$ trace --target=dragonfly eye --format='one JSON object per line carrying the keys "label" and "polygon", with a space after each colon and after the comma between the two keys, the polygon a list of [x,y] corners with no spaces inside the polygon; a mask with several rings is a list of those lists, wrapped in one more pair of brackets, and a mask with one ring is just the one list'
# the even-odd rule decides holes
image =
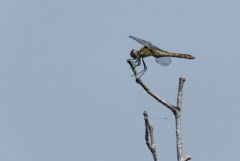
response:
{"label": "dragonfly eye", "polygon": [[137,51],[136,50],[132,50],[130,54],[130,55],[133,59],[137,59],[138,57]]}

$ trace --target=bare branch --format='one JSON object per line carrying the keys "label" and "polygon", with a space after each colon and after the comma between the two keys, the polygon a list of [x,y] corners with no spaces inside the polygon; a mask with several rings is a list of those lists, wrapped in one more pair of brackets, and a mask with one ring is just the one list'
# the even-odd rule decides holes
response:
{"label": "bare branch", "polygon": [[178,94],[177,99],[177,107],[180,108],[181,111],[182,106],[183,92],[183,86],[186,79],[185,77],[180,77],[179,80]]}
{"label": "bare branch", "polygon": [[168,108],[173,112],[175,112],[176,109],[175,106],[174,106],[165,100],[159,97],[152,92],[150,90],[142,81],[138,75],[134,65],[130,60],[126,61],[128,62],[133,72],[137,83],[141,85],[145,91],[159,102]]}
{"label": "bare branch", "polygon": [[177,99],[177,109],[178,109],[176,113],[174,114],[176,123],[176,135],[177,151],[177,155],[178,161],[186,161],[191,159],[191,157],[184,154],[182,142],[181,125],[181,113],[182,107],[183,93],[183,89],[184,83],[186,79],[185,77],[180,77],[179,79],[179,83]]}
{"label": "bare branch", "polygon": [[[187,155],[184,154],[183,149],[182,139],[181,128],[181,113],[182,107],[183,93],[183,89],[184,83],[186,79],[185,77],[180,77],[179,79],[179,83],[177,99],[177,106],[175,106],[171,104],[165,100],[161,98],[149,90],[149,89],[142,81],[138,75],[137,70],[136,72],[135,66],[130,60],[126,61],[128,62],[133,72],[137,83],[142,86],[143,89],[156,100],[165,106],[172,111],[175,117],[176,129],[176,135],[177,153],[177,157],[178,161],[187,161],[191,159],[191,157]],[[149,137],[152,138],[153,138],[153,136],[151,137],[151,129],[153,129],[151,125],[149,124],[147,114],[148,113],[144,112],[144,116],[146,129],[145,135],[146,143],[148,147],[152,153],[153,155],[152,148],[151,149],[153,141],[149,142]],[[155,148],[155,144],[153,144],[154,146]]]}
{"label": "bare branch", "polygon": [[156,149],[156,145],[154,139],[153,128],[148,119],[148,115],[146,111],[143,112],[145,123],[145,137],[146,143],[153,156],[154,160],[154,161],[158,161],[158,159]]}

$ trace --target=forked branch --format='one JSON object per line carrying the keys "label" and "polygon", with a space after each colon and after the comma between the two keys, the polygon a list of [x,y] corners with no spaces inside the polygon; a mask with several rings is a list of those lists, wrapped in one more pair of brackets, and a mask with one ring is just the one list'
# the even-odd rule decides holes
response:
{"label": "forked branch", "polygon": [[[133,72],[137,83],[151,96],[156,100],[172,111],[175,117],[176,129],[176,141],[177,153],[177,157],[178,161],[187,161],[191,159],[191,157],[187,155],[184,154],[182,141],[181,126],[181,114],[182,106],[183,90],[183,86],[186,79],[185,77],[180,77],[179,79],[179,83],[177,99],[177,105],[175,106],[171,104],[167,101],[153,93],[143,82],[139,76],[137,72],[134,64],[129,60],[126,62],[128,62]],[[154,161],[156,161],[154,155],[156,155],[156,152],[153,153],[153,152],[150,147],[152,146],[147,141],[146,134],[148,137],[148,141],[149,139],[149,137],[151,126],[148,121],[148,123],[150,126],[146,132],[145,135],[146,143],[148,147],[152,153],[154,158]],[[145,118],[148,118],[146,112],[143,113],[145,113],[144,116],[146,129],[147,129],[146,120]],[[149,134],[147,133],[148,131],[149,133]],[[154,146],[155,148],[155,143]]]}

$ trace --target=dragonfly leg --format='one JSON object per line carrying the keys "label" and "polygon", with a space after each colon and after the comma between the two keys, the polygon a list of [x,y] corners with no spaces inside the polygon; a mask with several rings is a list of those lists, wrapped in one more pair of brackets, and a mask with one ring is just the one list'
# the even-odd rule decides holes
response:
{"label": "dragonfly leg", "polygon": [[136,66],[140,66],[141,64],[141,59],[139,57],[136,62],[137,62]]}
{"label": "dragonfly leg", "polygon": [[147,67],[143,58],[137,58],[139,59],[134,60],[136,59],[128,59],[133,63],[134,67],[142,65],[141,64],[141,60],[143,63],[143,65],[144,69],[136,74],[139,75],[140,74],[139,78],[146,72],[147,68]]}
{"label": "dragonfly leg", "polygon": [[144,67],[145,72],[147,69],[147,67],[143,58],[142,59]]}
{"label": "dragonfly leg", "polygon": [[[141,59],[140,58],[136,59],[136,61],[135,59],[131,60],[129,60],[133,63],[134,67],[142,65],[141,64]],[[134,60],[135,60],[134,62],[133,60]]]}
{"label": "dragonfly leg", "polygon": [[147,68],[147,67],[143,58],[141,58],[143,63],[144,69],[137,74],[141,74],[139,77],[139,78],[146,72]]}
{"label": "dragonfly leg", "polygon": [[135,66],[140,66],[141,62],[140,63],[140,59],[128,59],[128,61],[129,61]]}
{"label": "dragonfly leg", "polygon": [[141,59],[139,57],[134,63],[135,66],[140,66],[141,64]]}
{"label": "dragonfly leg", "polygon": [[127,59],[127,60],[132,62],[132,64],[134,60],[137,60],[132,58],[131,59]]}

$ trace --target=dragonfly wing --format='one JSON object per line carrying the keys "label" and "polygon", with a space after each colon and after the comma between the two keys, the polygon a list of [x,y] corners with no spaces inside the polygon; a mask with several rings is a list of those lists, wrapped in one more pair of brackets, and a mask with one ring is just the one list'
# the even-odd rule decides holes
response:
{"label": "dragonfly wing", "polygon": [[139,38],[132,36],[128,36],[131,38],[136,41],[142,45],[153,49],[161,50],[163,50],[154,45],[150,42]]}
{"label": "dragonfly wing", "polygon": [[151,46],[151,42],[149,42],[145,40],[132,36],[128,36],[139,43],[144,46],[150,47]]}
{"label": "dragonfly wing", "polygon": [[161,65],[163,66],[167,66],[171,64],[172,61],[170,57],[161,57],[159,58],[155,58],[156,62]]}

